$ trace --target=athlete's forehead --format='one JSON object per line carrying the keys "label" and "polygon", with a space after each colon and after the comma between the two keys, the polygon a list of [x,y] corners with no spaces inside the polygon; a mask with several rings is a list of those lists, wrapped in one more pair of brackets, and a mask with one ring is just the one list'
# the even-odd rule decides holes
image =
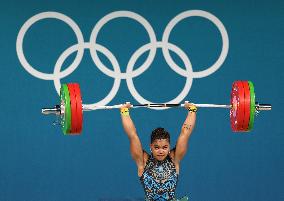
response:
{"label": "athlete's forehead", "polygon": [[169,143],[168,139],[157,139],[153,141],[152,145],[157,146],[162,146],[169,145]]}

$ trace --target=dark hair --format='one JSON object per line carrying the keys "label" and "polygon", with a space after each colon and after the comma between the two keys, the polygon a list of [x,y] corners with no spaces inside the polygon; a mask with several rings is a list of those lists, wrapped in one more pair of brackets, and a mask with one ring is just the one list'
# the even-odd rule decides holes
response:
{"label": "dark hair", "polygon": [[169,142],[170,144],[170,136],[169,132],[167,132],[164,128],[158,127],[160,128],[157,128],[152,131],[151,138],[151,143],[152,143],[157,139],[167,139]]}

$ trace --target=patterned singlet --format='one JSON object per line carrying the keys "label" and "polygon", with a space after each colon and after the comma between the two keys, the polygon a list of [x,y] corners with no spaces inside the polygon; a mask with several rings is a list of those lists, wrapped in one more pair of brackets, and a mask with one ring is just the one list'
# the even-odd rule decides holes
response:
{"label": "patterned singlet", "polygon": [[141,177],[140,176],[140,180],[143,186],[145,194],[145,199],[149,201],[162,201],[175,199],[175,191],[178,179],[178,175],[176,171],[175,166],[172,160],[169,155],[162,161],[159,161],[154,158],[152,154],[151,155],[147,161],[146,164],[144,171]]}

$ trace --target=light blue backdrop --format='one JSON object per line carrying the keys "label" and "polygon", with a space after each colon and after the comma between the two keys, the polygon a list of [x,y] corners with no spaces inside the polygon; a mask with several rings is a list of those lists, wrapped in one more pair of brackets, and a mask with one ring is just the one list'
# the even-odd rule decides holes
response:
{"label": "light blue backdrop", "polygon": [[[0,81],[1,96],[0,173],[0,201],[64,201],[123,200],[143,200],[143,190],[138,180],[136,167],[129,153],[129,142],[122,128],[118,111],[97,111],[84,114],[84,126],[82,135],[74,137],[63,136],[59,127],[51,125],[55,117],[40,115],[41,107],[58,105],[58,97],[52,80],[44,80],[34,77],[25,70],[17,55],[16,46],[17,37],[22,26],[33,16],[43,12],[52,11],[66,15],[78,25],[83,35],[85,43],[89,41],[94,26],[105,16],[115,11],[130,11],[140,15],[147,20],[154,30],[157,41],[161,41],[166,26],[176,15],[189,10],[203,10],[217,17],[223,24],[227,31],[229,39],[229,50],[225,61],[215,73],[203,78],[194,78],[188,94],[181,101],[187,100],[197,103],[212,103],[229,104],[231,85],[234,80],[251,80],[255,84],[257,100],[264,103],[270,103],[274,106],[272,112],[264,112],[256,117],[254,130],[246,134],[236,134],[231,132],[229,121],[229,111],[224,109],[199,109],[197,124],[191,139],[188,152],[182,163],[180,178],[177,190],[178,197],[189,195],[192,201],[280,201],[284,199],[283,122],[283,95],[284,73],[283,66],[284,1],[110,1],[30,1],[9,1],[1,2],[1,77]],[[73,30],[64,22],[56,19],[45,19],[34,23],[26,33],[24,38],[23,49],[26,59],[36,70],[46,73],[53,73],[55,65],[60,55],[68,48],[78,43]],[[176,25],[170,34],[169,41],[183,51],[191,62],[193,71],[205,70],[217,60],[222,48],[221,36],[216,26],[207,19],[199,17],[191,17],[183,20]],[[128,18],[117,18],[104,25],[98,34],[97,43],[107,48],[116,58],[122,72],[126,72],[126,66],[134,52],[150,41],[145,28],[135,21]],[[133,79],[134,85],[142,97],[153,102],[164,102],[174,99],[182,90],[187,79],[173,71],[163,56],[161,48],[157,48],[154,60],[146,71]],[[85,50],[84,55],[77,69],[71,74],[61,79],[61,82],[80,82],[84,103],[96,103],[108,95],[113,85],[114,79],[102,73],[94,63],[90,55],[89,50]],[[156,127],[163,126],[172,134],[173,147],[186,114],[185,109],[174,109],[159,111],[144,109],[131,110],[131,114],[144,147],[148,151],[150,131]],[[137,103],[127,86],[126,80],[122,79],[117,93],[108,104],[117,104],[127,101]],[[77,53],[73,53],[65,60],[62,68],[64,69],[74,61]],[[105,55],[99,52],[99,57],[109,69],[113,70],[111,63]],[[136,61],[135,70],[148,58],[149,50]],[[175,62],[185,70],[183,63],[178,54],[170,52]]]}

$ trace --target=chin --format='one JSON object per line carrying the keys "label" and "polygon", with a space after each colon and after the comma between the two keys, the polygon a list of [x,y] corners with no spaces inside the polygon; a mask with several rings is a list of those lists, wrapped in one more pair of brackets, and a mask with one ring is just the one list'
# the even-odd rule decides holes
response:
{"label": "chin", "polygon": [[163,161],[166,157],[167,156],[159,157],[158,156],[155,158],[159,161]]}

